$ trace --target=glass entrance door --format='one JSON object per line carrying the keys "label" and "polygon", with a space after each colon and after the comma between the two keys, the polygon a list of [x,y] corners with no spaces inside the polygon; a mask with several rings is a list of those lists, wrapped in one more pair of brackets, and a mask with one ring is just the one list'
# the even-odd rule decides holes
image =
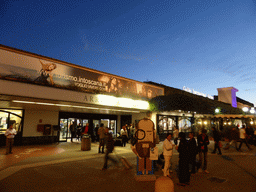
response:
{"label": "glass entrance door", "polygon": [[59,141],[67,141],[68,127],[68,120],[66,119],[60,119],[60,134]]}
{"label": "glass entrance door", "polygon": [[82,131],[83,129],[83,127],[86,126],[86,125],[89,121],[89,119],[81,119],[73,118],[70,118],[66,119],[60,119],[60,129],[61,127],[59,141],[66,141],[71,138],[71,134],[70,129],[69,129],[72,122],[74,122],[74,123],[76,127],[77,130],[77,127],[81,128]]}

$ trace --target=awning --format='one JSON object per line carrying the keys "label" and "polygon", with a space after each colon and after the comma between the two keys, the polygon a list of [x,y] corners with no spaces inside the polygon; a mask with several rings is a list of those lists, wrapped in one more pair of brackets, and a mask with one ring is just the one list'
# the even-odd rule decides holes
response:
{"label": "awning", "polygon": [[215,109],[219,107],[221,115],[222,114],[241,114],[243,113],[241,109],[235,108],[233,107],[229,104],[214,100],[209,99],[201,96],[184,94],[169,94],[171,95],[162,96],[158,96],[150,100],[151,106],[151,110],[154,111],[169,111],[178,110],[195,112],[203,114],[215,114]]}

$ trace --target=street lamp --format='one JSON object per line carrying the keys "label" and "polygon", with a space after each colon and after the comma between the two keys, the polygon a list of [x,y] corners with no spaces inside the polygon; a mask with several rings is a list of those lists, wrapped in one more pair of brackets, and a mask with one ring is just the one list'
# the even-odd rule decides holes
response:
{"label": "street lamp", "polygon": [[249,109],[247,107],[243,107],[242,109],[244,112],[248,112]]}

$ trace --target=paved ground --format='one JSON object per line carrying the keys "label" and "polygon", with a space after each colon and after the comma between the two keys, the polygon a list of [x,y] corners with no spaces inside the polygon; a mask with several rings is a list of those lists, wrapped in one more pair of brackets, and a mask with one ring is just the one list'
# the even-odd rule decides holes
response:
{"label": "paved ground", "polygon": [[[91,151],[81,151],[81,145],[78,141],[77,143],[63,143],[50,145],[26,146],[15,147],[12,155],[4,155],[6,149],[0,148],[0,192],[15,191],[20,192],[34,191],[38,192],[42,191],[64,191],[68,192],[93,191],[115,191],[120,190],[123,192],[130,192],[134,191],[147,192],[155,191],[155,181],[135,181],[136,169],[136,156],[131,152],[129,144],[125,148],[121,147],[115,147],[116,153],[120,156],[125,156],[134,167],[130,170],[125,170],[121,168],[117,168],[110,164],[110,168],[106,171],[101,171],[104,155],[97,153],[98,143],[93,143]],[[209,191],[232,192],[241,191],[256,192],[256,147],[253,147],[253,151],[248,151],[245,145],[242,152],[237,152],[233,147],[228,150],[223,150],[222,156],[209,153],[209,161],[208,166],[209,174],[197,173],[191,176],[191,182],[190,186],[182,187],[177,185],[178,181],[176,170],[178,159],[178,154],[175,150],[173,157],[173,165],[174,171],[171,175],[173,181],[175,185],[175,191],[187,191],[200,192]],[[162,171],[155,171],[156,178],[162,177]],[[162,142],[158,145],[160,152],[162,149]],[[209,149],[213,148],[213,143],[211,142]],[[116,158],[115,154],[112,155]]]}

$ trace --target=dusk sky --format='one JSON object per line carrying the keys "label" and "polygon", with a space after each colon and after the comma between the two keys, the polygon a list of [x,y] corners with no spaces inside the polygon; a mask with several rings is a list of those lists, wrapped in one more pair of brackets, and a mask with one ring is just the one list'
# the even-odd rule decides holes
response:
{"label": "dusk sky", "polygon": [[218,95],[217,88],[228,87],[234,87],[238,89],[237,96],[256,105],[256,0],[128,0],[100,0],[96,1],[70,0],[57,1],[49,0],[38,1],[16,0],[5,0],[0,2],[0,44],[79,65],[128,78],[140,81],[152,81],[180,89],[184,86],[209,95]]}

